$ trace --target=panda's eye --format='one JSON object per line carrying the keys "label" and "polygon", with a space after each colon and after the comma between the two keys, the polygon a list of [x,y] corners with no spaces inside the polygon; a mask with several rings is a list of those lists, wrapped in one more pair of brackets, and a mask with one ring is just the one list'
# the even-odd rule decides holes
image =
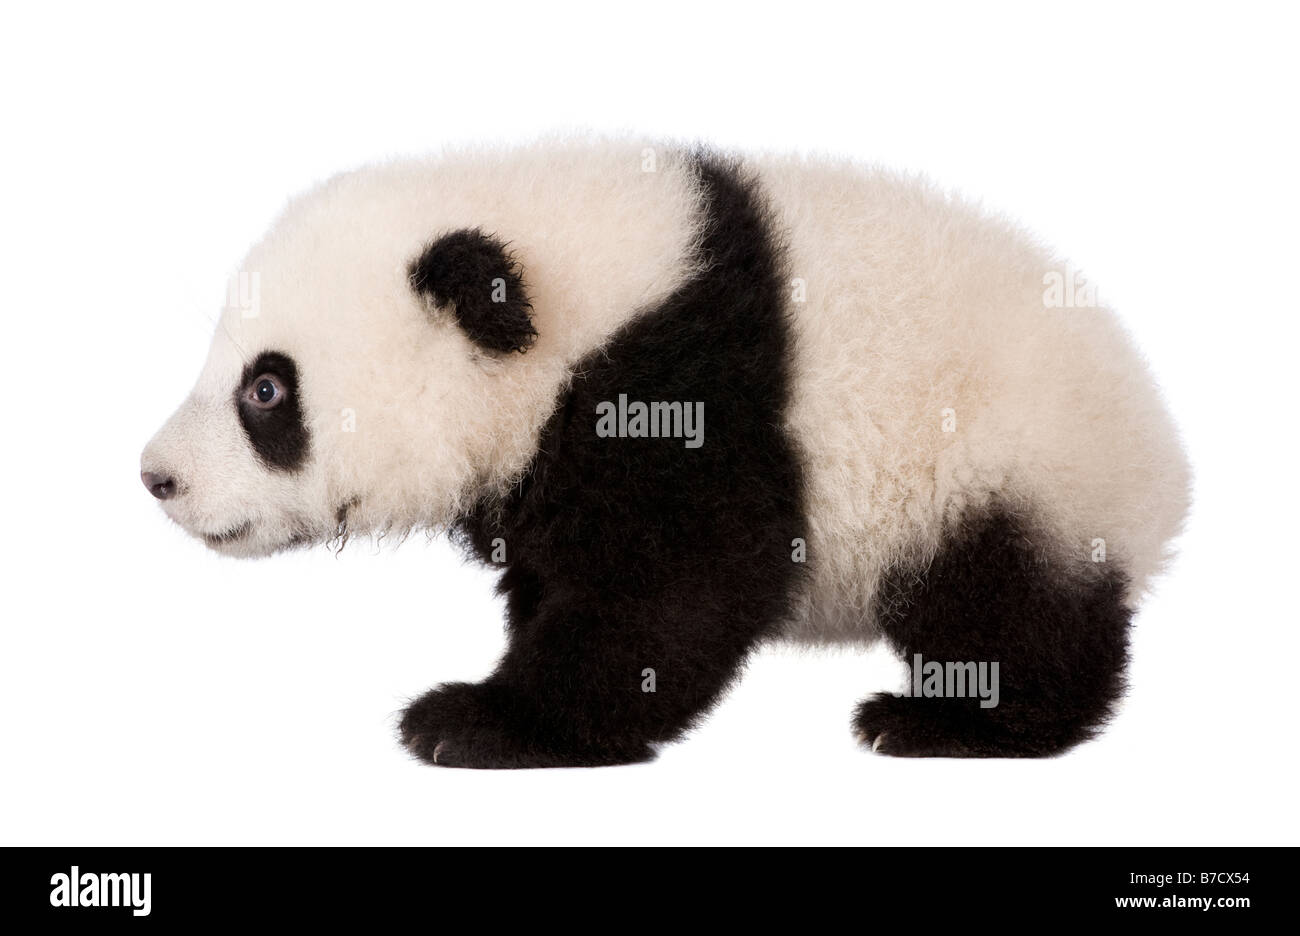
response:
{"label": "panda's eye", "polygon": [[246,399],[254,406],[260,409],[269,409],[278,405],[284,398],[285,392],[278,378],[270,374],[263,374],[251,382]]}

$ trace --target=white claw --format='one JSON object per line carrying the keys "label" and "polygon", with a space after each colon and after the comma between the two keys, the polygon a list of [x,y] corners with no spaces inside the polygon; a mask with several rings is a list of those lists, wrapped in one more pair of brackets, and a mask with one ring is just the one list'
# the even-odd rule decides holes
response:
{"label": "white claw", "polygon": [[877,752],[880,748],[886,735],[882,732],[875,740],[872,744],[872,753]]}
{"label": "white claw", "polygon": [[436,746],[433,753],[433,763],[438,764],[438,758],[446,743],[445,741],[440,741]]}

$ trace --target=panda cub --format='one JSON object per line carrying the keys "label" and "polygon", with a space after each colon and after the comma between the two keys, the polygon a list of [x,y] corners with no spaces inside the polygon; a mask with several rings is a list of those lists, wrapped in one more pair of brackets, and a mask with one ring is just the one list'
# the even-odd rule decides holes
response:
{"label": "panda cub", "polygon": [[217,552],[246,558],[362,534],[443,531],[500,572],[509,645],[489,679],[437,686],[404,710],[399,736],[412,753],[432,765],[483,768],[587,766],[643,762],[698,721],[736,679],[754,647],[774,638],[821,644],[887,641],[914,670],[907,693],[869,695],[852,715],[855,735],[875,752],[904,756],[1039,756],[1056,754],[1095,734],[1123,692],[1129,620],[1183,523],[1190,479],[1179,439],[1142,358],[1089,284],[1015,226],[910,177],[833,160],[742,156],[624,141],[565,140],[378,165],[339,176],[294,201],[241,266],[244,288],[225,311],[197,386],[142,453],[142,479],[168,516]]}

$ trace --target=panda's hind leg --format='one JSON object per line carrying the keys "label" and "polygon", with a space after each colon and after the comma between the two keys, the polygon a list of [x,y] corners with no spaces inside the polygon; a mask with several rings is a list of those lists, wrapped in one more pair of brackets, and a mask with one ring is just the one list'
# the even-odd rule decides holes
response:
{"label": "panda's hind leg", "polygon": [[1092,736],[1106,720],[1123,691],[1130,612],[1123,602],[1124,576],[1102,563],[1065,559],[1033,526],[1001,507],[969,516],[925,569],[896,569],[884,577],[878,595],[880,629],[909,665],[909,691],[904,695],[878,694],[859,704],[853,723],[860,740],[877,752],[899,756],[1009,757],[1054,755]]}

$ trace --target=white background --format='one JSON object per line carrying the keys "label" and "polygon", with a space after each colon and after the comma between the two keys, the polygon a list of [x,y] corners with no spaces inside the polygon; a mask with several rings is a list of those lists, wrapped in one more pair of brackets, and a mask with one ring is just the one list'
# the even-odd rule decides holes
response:
{"label": "white background", "polygon": [[[0,666],[0,841],[30,843],[765,842],[1296,843],[1295,378],[1297,324],[1296,29],[1283,5],[1010,7],[741,3],[728,13],[707,4],[366,4],[289,10],[224,3],[205,16],[175,7],[6,11],[0,37],[4,397]],[[831,151],[926,173],[1021,219],[1087,270],[1149,356],[1183,430],[1197,475],[1194,511],[1179,560],[1136,621],[1132,693],[1108,734],[1064,757],[1043,761],[892,760],[857,749],[847,723],[857,699],[902,680],[889,656],[766,650],[702,729],[649,765],[588,771],[475,772],[431,769],[410,761],[394,741],[394,717],[406,699],[441,681],[486,675],[504,642],[489,573],[464,565],[445,541],[303,553],[250,563],[218,558],[168,524],[137,479],[139,450],[197,376],[228,274],[292,192],[362,161],[464,141],[509,140],[579,126],[703,139],[728,146]]]}

